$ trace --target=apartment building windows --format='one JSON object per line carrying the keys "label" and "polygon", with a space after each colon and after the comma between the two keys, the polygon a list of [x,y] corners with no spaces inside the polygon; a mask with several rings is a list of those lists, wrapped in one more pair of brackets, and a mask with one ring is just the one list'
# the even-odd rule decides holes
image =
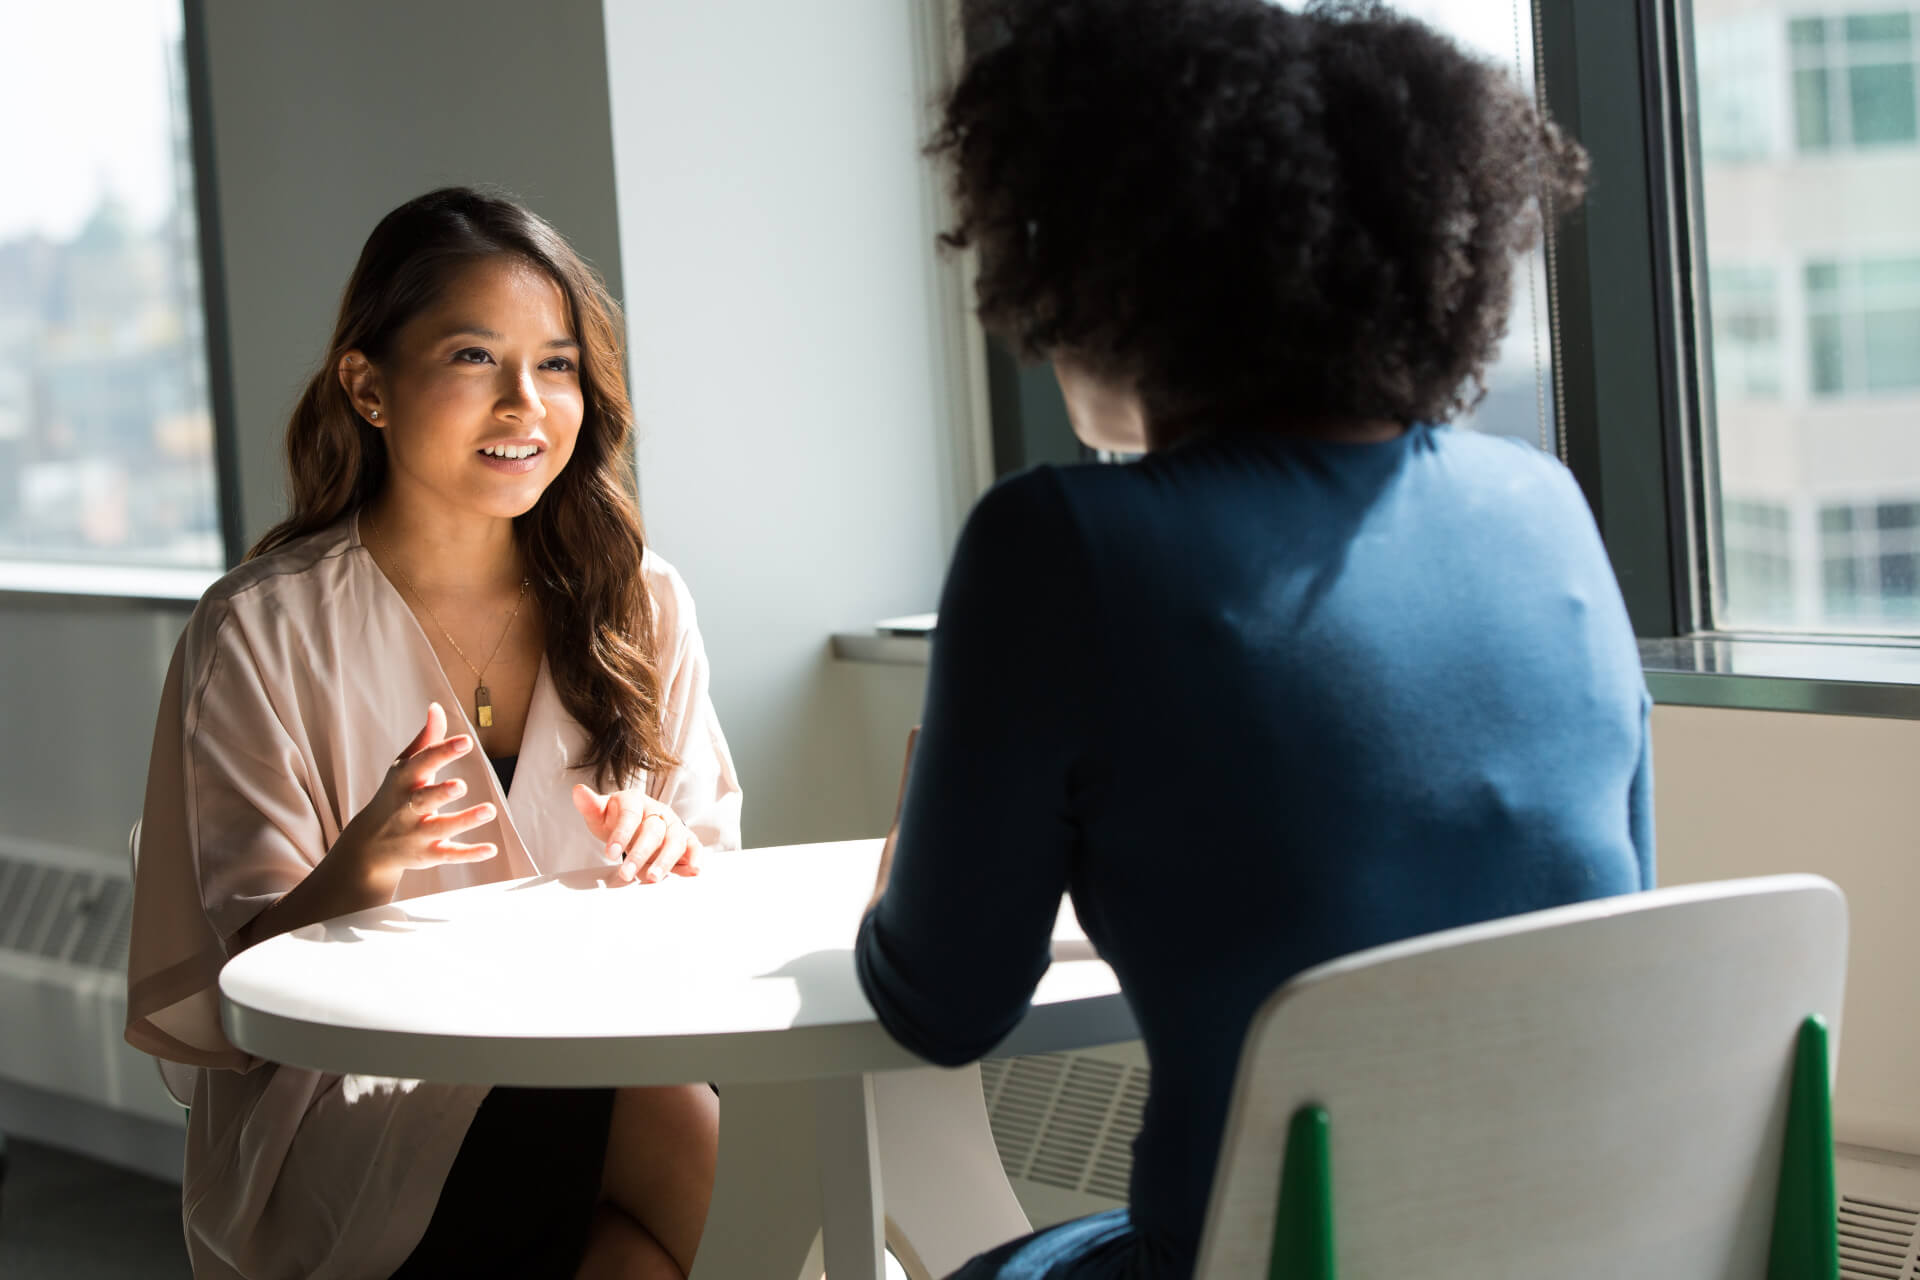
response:
{"label": "apartment building windows", "polygon": [[1920,496],[1909,498],[1823,505],[1819,517],[1822,607],[1831,622],[1841,626],[1907,628],[1920,620]]}
{"label": "apartment building windows", "polygon": [[1796,142],[1804,152],[1916,142],[1917,132],[1915,69],[1912,15],[1904,10],[1793,18],[1789,24]]}
{"label": "apartment building windows", "polygon": [[1750,621],[1782,623],[1792,620],[1795,602],[1790,509],[1785,503],[1765,500],[1727,498],[1722,501],[1724,582],[1730,608]]}
{"label": "apartment building windows", "polygon": [[1777,273],[1772,267],[1715,266],[1711,278],[1714,374],[1720,394],[1733,398],[1774,398],[1782,394],[1781,311]]}
{"label": "apartment building windows", "polygon": [[1803,274],[1806,298],[1810,388],[1816,396],[1920,389],[1920,256],[1846,261],[1809,261]]}

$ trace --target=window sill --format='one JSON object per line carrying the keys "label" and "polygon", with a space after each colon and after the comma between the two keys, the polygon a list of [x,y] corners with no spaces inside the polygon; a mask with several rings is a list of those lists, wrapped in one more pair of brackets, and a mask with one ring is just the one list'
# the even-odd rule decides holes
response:
{"label": "window sill", "polygon": [[831,639],[833,656],[838,660],[889,665],[924,666],[930,661],[931,636],[936,617],[932,612],[880,620],[870,633],[835,634]]}
{"label": "window sill", "polygon": [[1920,719],[1920,643],[1904,643],[1877,638],[1704,636],[1640,640],[1640,652],[1648,686],[1656,704],[1906,719]]}
{"label": "window sill", "polygon": [[43,601],[70,601],[91,600],[190,608],[225,571],[218,569],[103,565],[55,561],[27,561],[0,559],[0,597],[36,597]]}

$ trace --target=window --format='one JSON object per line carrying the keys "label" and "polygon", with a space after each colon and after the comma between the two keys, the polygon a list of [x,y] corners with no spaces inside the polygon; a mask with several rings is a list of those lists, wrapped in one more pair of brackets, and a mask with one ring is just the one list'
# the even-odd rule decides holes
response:
{"label": "window", "polygon": [[1920,622],[1920,494],[1911,498],[1824,506],[1819,510],[1822,607],[1833,625],[1911,628]]}
{"label": "window", "polygon": [[1916,100],[1912,17],[1905,10],[1835,16],[1793,18],[1788,27],[1793,69],[1792,91],[1797,143],[1804,152],[1916,142]]}
{"label": "window", "polygon": [[8,120],[6,182],[0,189],[0,458],[0,560],[69,566],[143,566],[216,571],[226,564],[217,490],[179,0],[86,0],[52,6],[7,6],[9,35],[33,56],[16,59],[0,86],[0,107]]}
{"label": "window", "polygon": [[1775,88],[1786,79],[1787,45],[1783,26],[1768,13],[1738,15],[1699,26],[1695,44],[1700,71],[1697,93],[1701,152],[1708,161],[1726,166],[1762,159],[1779,152],[1786,133],[1783,97]]}
{"label": "window", "polygon": [[1780,307],[1775,272],[1767,267],[1714,267],[1711,282],[1714,370],[1720,394],[1737,398],[1771,398],[1781,395]]}
{"label": "window", "polygon": [[1701,450],[1713,554],[1694,625],[1713,629],[1920,634],[1920,227],[1911,212],[1920,189],[1920,135],[1916,131],[1913,11],[1863,9],[1810,16],[1803,0],[1692,0],[1695,100],[1699,103],[1698,204],[1687,211],[1705,258],[1713,398]]}
{"label": "window", "polygon": [[1810,379],[1814,394],[1827,395],[1865,391],[1896,391],[1920,387],[1920,257],[1847,262],[1818,261],[1808,264],[1804,272],[1807,301]]}
{"label": "window", "polygon": [[1723,501],[1725,579],[1727,595],[1743,614],[1776,622],[1791,622],[1795,607],[1794,567],[1791,552],[1791,512],[1784,502],[1729,498]]}

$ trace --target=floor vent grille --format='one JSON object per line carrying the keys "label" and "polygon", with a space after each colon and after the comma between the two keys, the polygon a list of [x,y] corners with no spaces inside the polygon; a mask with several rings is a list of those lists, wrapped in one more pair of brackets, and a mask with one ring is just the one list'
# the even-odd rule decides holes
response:
{"label": "floor vent grille", "polygon": [[109,971],[124,970],[131,919],[131,891],[127,878],[86,868],[70,869],[34,860],[0,855],[0,950]]}
{"label": "floor vent grille", "polygon": [[1050,1054],[981,1063],[983,1087],[994,1138],[1009,1177],[1124,1201],[1132,1164],[1132,1141],[1140,1126],[1149,1082],[1148,1069],[1075,1054]]}
{"label": "floor vent grille", "polygon": [[1842,1195],[1839,1212],[1839,1237],[1842,1280],[1920,1280],[1920,1258],[1916,1258],[1916,1245],[1920,1243],[1920,1206]]}

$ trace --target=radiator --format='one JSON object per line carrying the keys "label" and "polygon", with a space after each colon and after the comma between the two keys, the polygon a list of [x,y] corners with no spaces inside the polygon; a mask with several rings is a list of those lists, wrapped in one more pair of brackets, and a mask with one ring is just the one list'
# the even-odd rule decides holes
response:
{"label": "radiator", "polygon": [[0,1078],[174,1126],[183,1125],[181,1109],[164,1093],[153,1061],[124,1042],[126,954],[131,915],[131,882],[124,853],[107,854],[0,836]]}

